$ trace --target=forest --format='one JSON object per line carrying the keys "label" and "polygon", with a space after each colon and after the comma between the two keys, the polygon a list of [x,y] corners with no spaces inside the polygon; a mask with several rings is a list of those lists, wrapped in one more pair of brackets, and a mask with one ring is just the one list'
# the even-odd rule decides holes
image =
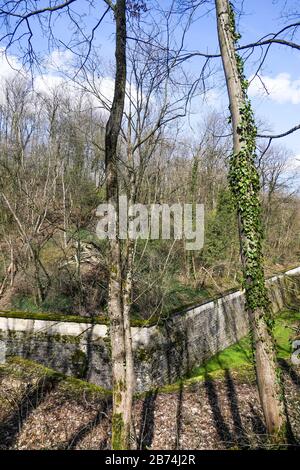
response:
{"label": "forest", "polygon": [[[267,21],[262,21],[259,1],[197,0],[21,0],[0,2],[0,321],[0,368],[0,449],[111,449],[115,450],[184,449],[300,449],[300,360],[294,352],[300,344],[300,274],[290,275],[300,264],[300,178],[299,121],[295,110],[299,105],[299,75],[296,69],[300,47],[300,12],[297,0],[266,0]],[[111,390],[106,389],[104,380],[96,383],[83,372],[74,376],[56,369],[41,345],[40,353],[25,350],[25,330],[31,338],[45,332],[49,324],[106,325],[108,334],[103,341],[109,351]],[[171,216],[170,236],[130,236],[129,222],[150,205],[180,207],[188,203],[194,211],[190,225],[195,229],[196,205],[204,207],[203,248],[188,250],[186,236],[178,236],[178,220]],[[163,379],[164,363],[155,362],[156,387],[148,388],[137,370],[153,351],[136,350],[134,332],[156,327],[173,349],[191,348],[193,365],[175,378]],[[243,291],[245,320],[235,322],[241,312],[233,305],[233,318],[224,310],[232,329],[249,329],[248,333],[215,349],[221,327],[208,333],[195,332],[198,320],[191,324],[191,333],[172,330],[189,309],[215,302],[213,315],[221,315],[215,301],[237,291]],[[114,236],[98,237],[99,207],[115,206]],[[129,209],[124,238],[119,235],[122,221],[117,203],[121,195],[137,208],[134,215]],[[193,349],[202,350],[208,342],[214,342],[210,352],[194,360]],[[66,352],[75,339],[63,332]],[[276,276],[284,277],[276,294],[272,283]],[[35,331],[30,320],[45,322],[45,327]],[[188,341],[193,333],[198,337],[196,346]]]}

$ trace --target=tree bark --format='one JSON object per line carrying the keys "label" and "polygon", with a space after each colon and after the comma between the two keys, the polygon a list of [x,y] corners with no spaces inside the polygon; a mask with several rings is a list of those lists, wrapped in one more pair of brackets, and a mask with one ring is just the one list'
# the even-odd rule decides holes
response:
{"label": "tree bark", "polygon": [[126,83],[126,0],[117,0],[113,8],[116,22],[116,50],[115,54],[116,64],[114,95],[110,115],[106,126],[105,141],[105,157],[107,202],[114,205],[116,213],[116,233],[114,238],[109,240],[109,253],[108,257],[109,277],[108,310],[110,321],[110,330],[112,357],[113,395],[112,436],[112,446],[113,450],[122,449],[128,449],[130,445],[130,434],[131,412],[128,408],[131,402],[128,398],[128,392],[132,393],[127,389],[126,372],[126,350],[122,295],[121,250],[121,245],[119,237],[118,182],[117,147],[124,107]]}
{"label": "tree bark", "polygon": [[271,308],[267,298],[263,267],[261,217],[259,194],[260,189],[258,172],[255,166],[255,145],[256,131],[251,106],[247,96],[247,83],[243,74],[243,64],[241,59],[235,51],[235,44],[239,37],[236,33],[234,15],[231,4],[226,0],[215,0],[219,42],[229,98],[233,135],[233,154],[231,158],[229,176],[231,187],[236,201],[238,216],[241,258],[242,262],[247,305],[255,351],[256,372],[259,394],[268,433],[275,434],[285,432],[285,422],[284,407],[281,398],[281,389],[272,330]]}
{"label": "tree bark", "polygon": [[[126,434],[130,436],[131,432],[132,407],[134,387],[135,383],[134,368],[130,319],[132,303],[133,281],[134,246],[134,242],[130,237],[127,224],[126,257],[126,261],[125,276],[123,294],[123,309],[124,331],[125,340],[126,362],[126,385],[127,391],[126,404],[126,408],[125,412],[126,416]],[[136,192],[136,181],[134,169],[131,129],[132,129],[131,112],[129,112],[127,143],[127,156],[129,171],[129,193],[127,211],[127,223],[128,225],[129,217],[128,209],[135,202]]]}

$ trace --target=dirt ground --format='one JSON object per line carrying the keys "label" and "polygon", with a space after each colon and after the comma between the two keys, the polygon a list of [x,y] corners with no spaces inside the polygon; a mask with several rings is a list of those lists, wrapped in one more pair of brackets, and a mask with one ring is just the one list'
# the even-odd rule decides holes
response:
{"label": "dirt ground", "polygon": [[[136,400],[134,412],[135,422],[135,436],[133,436],[133,448],[164,449],[252,449],[270,446],[266,440],[264,424],[252,371],[242,372],[226,371],[216,378],[212,376],[206,379],[188,386],[179,384],[173,391],[163,392],[158,390],[150,392]],[[0,449],[106,449],[110,447],[110,396],[96,387],[86,385],[80,381],[65,378],[52,372],[43,375],[43,367],[34,367],[21,361],[0,369]],[[300,446],[300,372],[290,368],[287,363],[283,361],[285,391],[284,400],[291,430],[290,445]]]}

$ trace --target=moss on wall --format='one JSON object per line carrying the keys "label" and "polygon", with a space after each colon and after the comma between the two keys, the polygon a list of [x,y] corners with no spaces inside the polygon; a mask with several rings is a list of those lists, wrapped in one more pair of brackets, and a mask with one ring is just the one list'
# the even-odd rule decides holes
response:
{"label": "moss on wall", "polygon": [[74,376],[78,378],[85,378],[88,368],[88,359],[86,354],[80,349],[76,349],[74,353],[72,354],[71,359],[71,366]]}
{"label": "moss on wall", "polygon": [[[54,312],[34,312],[22,311],[0,310],[0,317],[9,318],[14,318],[51,321],[64,322],[87,323],[109,325],[109,317],[101,315],[96,315],[89,317],[84,317],[77,315],[56,313]],[[204,300],[195,304],[196,302],[186,303],[171,310],[163,317],[153,315],[150,320],[139,319],[135,318],[131,320],[131,327],[150,327],[155,325],[162,326],[169,320],[177,315],[181,315],[186,312],[198,306],[206,304],[219,299],[231,293],[236,292],[236,287],[225,290],[221,294],[205,298]],[[294,282],[300,285],[300,275],[296,276],[285,276]],[[279,271],[275,274],[285,274],[286,270],[284,271]],[[299,267],[294,265],[289,267],[289,270]]]}
{"label": "moss on wall", "polygon": [[37,320],[41,320],[63,322],[90,323],[95,324],[108,324],[109,322],[107,317],[101,316],[86,317],[82,317],[78,315],[66,315],[58,313],[52,312],[38,312],[16,311],[10,311],[0,310],[0,317],[11,318],[15,318]]}

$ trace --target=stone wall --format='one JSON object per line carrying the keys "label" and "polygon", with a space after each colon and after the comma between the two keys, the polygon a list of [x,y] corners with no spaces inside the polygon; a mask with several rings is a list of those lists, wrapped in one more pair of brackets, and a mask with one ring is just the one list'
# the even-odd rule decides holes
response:
{"label": "stone wall", "polygon": [[[132,333],[137,382],[136,389],[140,391],[174,382],[213,355],[238,341],[247,334],[249,326],[247,315],[244,308],[245,302],[244,295],[241,291],[237,291],[177,313],[162,324],[149,327],[132,327]],[[34,360],[59,371],[85,379],[110,389],[111,384],[110,344],[107,325],[69,322],[62,322],[2,317],[0,321],[1,359],[3,360],[12,355],[16,355]],[[285,307],[299,303],[300,293],[300,267],[274,277],[267,281],[271,301],[275,312]]]}

